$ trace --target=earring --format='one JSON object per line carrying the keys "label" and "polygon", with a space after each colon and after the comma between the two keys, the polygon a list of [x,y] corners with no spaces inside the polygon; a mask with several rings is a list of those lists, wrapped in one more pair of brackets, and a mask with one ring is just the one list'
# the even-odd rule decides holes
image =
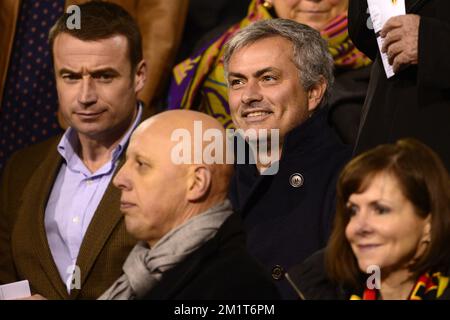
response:
{"label": "earring", "polygon": [[271,1],[265,0],[262,5],[264,5],[262,6],[268,10],[272,9],[273,7],[273,3]]}

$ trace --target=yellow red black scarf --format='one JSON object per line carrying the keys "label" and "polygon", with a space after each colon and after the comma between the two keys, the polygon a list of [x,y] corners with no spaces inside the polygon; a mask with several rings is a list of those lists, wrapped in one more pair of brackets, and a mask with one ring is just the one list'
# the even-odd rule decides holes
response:
{"label": "yellow red black scarf", "polygon": [[334,60],[334,64],[336,68],[357,69],[369,65],[372,61],[360,51],[358,50],[350,39],[348,32],[348,22],[347,13],[342,15],[338,16],[329,23],[321,32],[322,38],[326,40],[328,44],[329,50]]}
{"label": "yellow red black scarf", "polygon": [[[414,286],[407,300],[431,300],[438,299],[441,297],[448,285],[449,279],[448,277],[444,276],[439,272],[437,272],[430,275],[430,273],[426,273],[420,276]],[[378,289],[372,289],[366,288],[363,293],[362,297],[355,294],[350,297],[350,300],[378,300],[380,297]]]}

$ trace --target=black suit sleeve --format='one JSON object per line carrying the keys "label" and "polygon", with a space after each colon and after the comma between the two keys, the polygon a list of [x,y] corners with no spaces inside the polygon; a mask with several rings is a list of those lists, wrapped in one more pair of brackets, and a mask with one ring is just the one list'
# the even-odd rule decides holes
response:
{"label": "black suit sleeve", "polygon": [[368,12],[368,6],[366,0],[349,0],[348,17],[348,27],[349,35],[355,46],[372,60],[374,60],[378,53],[378,47],[375,35],[374,30],[369,28],[368,24],[368,20],[370,16]]}

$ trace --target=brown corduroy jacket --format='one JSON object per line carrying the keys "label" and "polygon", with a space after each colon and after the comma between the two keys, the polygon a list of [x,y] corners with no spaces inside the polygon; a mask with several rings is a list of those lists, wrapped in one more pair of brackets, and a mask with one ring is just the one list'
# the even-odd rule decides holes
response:
{"label": "brown corduroy jacket", "polygon": [[[141,92],[139,97],[152,112],[152,102],[155,97],[163,87],[163,81],[170,78],[172,63],[181,38],[188,7],[189,0],[109,0],[125,8],[136,20],[141,30],[143,41],[143,49],[144,57],[147,62],[147,80],[144,88]],[[0,46],[1,50],[0,59],[0,102],[3,95],[3,90],[6,79],[15,33],[20,6],[20,0],[0,0]],[[66,8],[73,4],[80,4],[88,0],[66,0]]]}
{"label": "brown corduroy jacket", "polygon": [[[47,240],[44,222],[44,213],[51,190],[62,162],[62,158],[57,151],[57,145],[61,136],[57,136],[39,144],[27,148],[15,153],[11,158],[4,170],[0,186],[0,284],[21,280],[29,280],[32,293],[38,293],[49,299],[95,299],[113,283],[122,273],[122,266],[129,252],[136,242],[126,231],[122,215],[119,210],[120,202],[120,191],[110,183],[95,213],[83,239],[76,264],[79,268],[80,282],[80,289],[73,289],[69,296],[53,259]],[[122,166],[123,154],[119,166]]]}

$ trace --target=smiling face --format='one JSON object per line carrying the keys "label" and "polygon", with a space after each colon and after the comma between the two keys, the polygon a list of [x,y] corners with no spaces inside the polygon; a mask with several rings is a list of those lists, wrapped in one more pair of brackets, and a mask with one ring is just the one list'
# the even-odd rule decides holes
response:
{"label": "smiling face", "polygon": [[81,137],[98,140],[115,140],[123,134],[131,123],[136,113],[136,93],[142,89],[145,79],[145,62],[141,62],[136,69],[135,74],[131,75],[131,66],[128,54],[127,40],[125,36],[118,35],[105,39],[94,41],[83,41],[66,33],[62,33],[56,37],[53,48],[56,79],[60,110],[67,124],[75,129]]}
{"label": "smiling face", "polygon": [[307,25],[319,31],[323,30],[326,25],[337,16],[347,11],[348,5],[348,0],[272,0],[277,16],[281,18],[290,19]]}
{"label": "smiling face", "polygon": [[243,130],[252,129],[279,129],[281,142],[289,131],[296,127],[306,120],[313,110],[318,106],[323,95],[324,87],[314,88],[307,92],[303,87],[299,75],[299,71],[293,61],[293,47],[289,41],[277,36],[261,39],[232,53],[228,66],[229,103],[232,118],[236,127]]}
{"label": "smiling face", "polygon": [[382,277],[388,275],[392,272],[402,271],[407,272],[408,265],[423,254],[427,242],[430,238],[429,232],[430,228],[430,216],[424,219],[418,216],[412,203],[404,197],[396,178],[384,173],[375,176],[366,190],[361,193],[355,193],[350,196],[347,205],[350,218],[345,231],[346,236],[357,259],[361,271],[366,272],[369,265],[376,265],[380,267]]}

